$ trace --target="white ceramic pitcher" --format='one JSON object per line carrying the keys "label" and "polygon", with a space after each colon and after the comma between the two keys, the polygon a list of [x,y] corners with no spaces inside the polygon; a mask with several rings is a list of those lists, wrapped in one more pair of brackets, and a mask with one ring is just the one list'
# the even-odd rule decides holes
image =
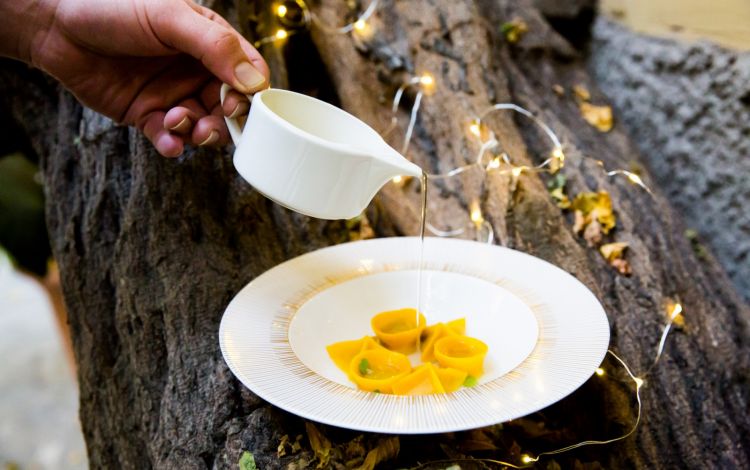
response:
{"label": "white ceramic pitcher", "polygon": [[[345,111],[312,97],[281,89],[267,89],[254,95],[245,128],[241,129],[236,119],[225,119],[236,148],[233,162],[240,175],[265,196],[290,209],[311,216],[324,219],[348,219],[360,214],[381,187],[392,178],[399,175],[421,177],[422,170],[395,151],[368,125]],[[229,88],[225,83],[221,89],[222,104]]]}

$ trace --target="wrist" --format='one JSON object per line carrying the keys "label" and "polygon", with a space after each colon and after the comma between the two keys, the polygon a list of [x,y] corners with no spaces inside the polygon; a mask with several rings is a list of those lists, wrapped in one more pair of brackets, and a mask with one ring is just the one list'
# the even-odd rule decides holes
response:
{"label": "wrist", "polygon": [[10,57],[33,65],[33,59],[36,53],[36,49],[42,46],[47,35],[53,23],[59,0],[0,0],[0,16],[3,20],[4,25],[0,32],[0,56]]}

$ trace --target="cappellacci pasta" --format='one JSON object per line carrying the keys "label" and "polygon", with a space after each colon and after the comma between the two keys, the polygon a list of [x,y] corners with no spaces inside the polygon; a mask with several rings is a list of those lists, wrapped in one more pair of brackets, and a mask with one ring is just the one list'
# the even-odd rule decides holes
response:
{"label": "cappellacci pasta", "polygon": [[[375,335],[331,344],[326,349],[332,360],[360,390],[401,395],[419,395],[454,392],[463,386],[473,386],[484,372],[484,363],[488,348],[482,341],[465,335],[466,323],[464,318],[427,326],[425,317],[412,308],[381,312],[372,318],[371,326]],[[419,351],[420,363],[413,368],[408,355]]]}

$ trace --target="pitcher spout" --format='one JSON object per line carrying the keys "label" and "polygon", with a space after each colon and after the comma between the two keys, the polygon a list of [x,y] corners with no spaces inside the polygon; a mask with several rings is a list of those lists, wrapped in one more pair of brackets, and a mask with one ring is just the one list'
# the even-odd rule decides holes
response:
{"label": "pitcher spout", "polygon": [[382,167],[390,172],[388,179],[397,176],[402,176],[421,177],[424,171],[418,166],[408,160],[398,152],[384,142],[383,149],[374,156],[378,161]]}

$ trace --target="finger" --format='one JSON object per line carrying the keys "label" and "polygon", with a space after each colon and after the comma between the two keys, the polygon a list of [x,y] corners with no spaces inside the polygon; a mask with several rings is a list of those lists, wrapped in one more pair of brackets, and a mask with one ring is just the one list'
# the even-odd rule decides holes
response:
{"label": "finger", "polygon": [[[269,77],[251,63],[252,58],[257,65],[260,54],[253,49],[244,49],[241,43],[244,39],[233,29],[210,19],[197,12],[186,3],[169,4],[158,2],[163,8],[155,8],[151,22],[153,31],[161,41],[173,48],[187,53],[197,59],[218,78],[244,93],[250,93],[265,88]],[[172,9],[171,5],[182,5]]]}
{"label": "finger", "polygon": [[177,157],[182,154],[184,147],[183,140],[178,136],[169,133],[163,126],[163,122],[165,114],[163,111],[154,111],[142,119],[138,126],[152,143],[158,152],[163,156],[172,158]]}
{"label": "finger", "polygon": [[138,123],[145,116],[155,111],[160,110],[164,112],[189,97],[195,95],[196,91],[202,89],[205,84],[209,82],[211,76],[205,68],[186,56],[184,60],[175,60],[162,70],[155,74],[139,91],[122,120],[127,124]]}
{"label": "finger", "polygon": [[194,113],[185,107],[179,106],[171,109],[165,114],[163,125],[164,129],[179,134],[185,134],[191,131],[193,127],[193,123],[197,121],[200,118]]}
{"label": "finger", "polygon": [[247,96],[233,90],[228,91],[222,106],[219,97],[219,91],[221,83],[217,81],[213,81],[205,86],[200,95],[203,106],[212,112],[218,107],[224,110],[222,114],[232,119],[245,114],[249,111],[250,104]]}
{"label": "finger", "polygon": [[227,129],[222,116],[210,115],[200,119],[195,126],[192,135],[192,141],[200,146],[221,145],[228,143],[229,137]]}
{"label": "finger", "polygon": [[164,118],[164,128],[172,132],[180,134],[188,134],[192,132],[193,126],[198,120],[208,114],[207,110],[195,99],[189,98],[181,102],[176,106],[170,109],[166,114]]}
{"label": "finger", "polygon": [[217,80],[212,80],[204,86],[200,92],[200,101],[206,110],[211,110],[220,103],[220,90],[222,83]]}
{"label": "finger", "polygon": [[230,118],[235,118],[248,113],[250,107],[250,103],[245,95],[243,95],[234,91],[230,91],[227,95],[222,106],[222,110],[223,114]]}
{"label": "finger", "polygon": [[[238,33],[240,45],[254,67],[260,71],[267,79],[270,79],[270,71],[267,64],[262,56],[253,45],[240,34]],[[220,15],[211,9],[201,6],[196,5],[199,9],[202,15],[214,21],[227,28],[234,30],[234,28]]]}

